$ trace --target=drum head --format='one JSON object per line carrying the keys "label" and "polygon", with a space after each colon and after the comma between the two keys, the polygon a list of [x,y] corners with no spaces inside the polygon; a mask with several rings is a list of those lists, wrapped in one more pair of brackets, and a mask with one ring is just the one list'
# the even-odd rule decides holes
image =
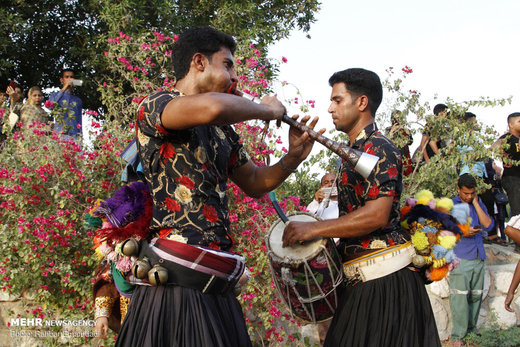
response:
{"label": "drum head", "polygon": [[[296,265],[307,259],[312,258],[322,250],[322,245],[326,244],[326,239],[320,238],[313,241],[308,241],[303,244],[296,244],[291,247],[282,248],[282,238],[285,227],[285,225],[281,219],[278,219],[270,228],[267,240],[267,247],[278,262],[292,265]],[[311,214],[301,212],[288,215],[289,221],[315,222],[321,219]]]}

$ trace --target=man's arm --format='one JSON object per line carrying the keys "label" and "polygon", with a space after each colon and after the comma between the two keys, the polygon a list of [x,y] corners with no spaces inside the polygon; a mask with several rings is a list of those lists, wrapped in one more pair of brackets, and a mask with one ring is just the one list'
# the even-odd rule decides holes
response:
{"label": "man's arm", "polygon": [[[230,178],[234,182],[248,195],[252,197],[258,198],[273,190],[283,182],[292,172],[286,169],[296,169],[299,164],[308,156],[313,146],[313,142],[310,138],[307,132],[301,132],[295,128],[290,128],[289,135],[289,152],[279,162],[274,165],[267,167],[259,167],[250,161],[234,170]],[[309,129],[313,129],[319,119],[316,116],[309,125]],[[302,118],[301,123],[305,125],[310,116]],[[321,129],[318,133],[323,133],[326,129]],[[297,120],[297,115],[292,117]]]}
{"label": "man's arm", "polygon": [[520,261],[519,261],[516,266],[512,281],[511,282],[505,301],[505,309],[510,312],[514,312],[510,305],[514,297],[514,293],[516,290],[520,282]]}
{"label": "man's arm", "polygon": [[494,225],[493,221],[488,214],[485,206],[480,206],[478,195],[475,195],[475,198],[474,198],[472,203],[476,211],[479,221],[480,224],[489,232]]}
{"label": "man's arm", "polygon": [[229,94],[213,92],[209,92],[175,98],[168,102],[161,115],[161,122],[165,128],[173,130],[181,130],[204,124],[221,125],[227,125],[252,119],[269,120],[274,120],[281,119],[286,112],[285,108],[276,97],[267,96],[258,104],[241,97]]}
{"label": "man's arm", "polygon": [[367,235],[376,230],[387,225],[391,210],[394,197],[388,196],[369,201],[362,207],[336,219],[327,220],[315,222],[298,222],[292,221],[286,226],[283,237],[283,247],[291,246],[297,242],[311,240],[317,237],[330,237],[349,238]]}
{"label": "man's arm", "polygon": [[436,140],[431,140],[430,139],[429,144],[432,150],[435,154],[439,154],[439,148],[438,148]]}
{"label": "man's arm", "polygon": [[426,148],[427,145],[429,140],[429,136],[424,134],[423,135],[421,139],[421,142],[419,146],[421,152],[424,160],[425,160],[426,163],[428,163],[430,159],[427,153]]}

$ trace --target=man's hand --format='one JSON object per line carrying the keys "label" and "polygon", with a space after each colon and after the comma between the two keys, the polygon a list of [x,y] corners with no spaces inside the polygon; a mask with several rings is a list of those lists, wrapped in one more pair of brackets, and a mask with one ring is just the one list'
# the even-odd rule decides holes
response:
{"label": "man's hand", "polygon": [[325,197],[325,195],[324,191],[320,188],[317,192],[316,190],[315,196],[315,200],[321,203]]}
{"label": "man's hand", "polygon": [[482,227],[470,227],[468,233],[468,237],[471,237],[476,235],[482,231]]}
{"label": "man's hand", "polygon": [[108,318],[106,317],[98,317],[96,320],[96,324],[94,329],[96,336],[100,337],[101,338],[105,338],[105,334],[109,333],[108,332],[109,327],[108,324]]}
{"label": "man's hand", "polygon": [[[305,160],[311,151],[315,140],[312,140],[307,132],[303,132],[297,129],[298,128],[291,127],[289,131],[289,149],[287,155],[286,163],[290,164],[289,158],[292,158],[296,165],[289,167],[295,167],[304,160]],[[309,123],[308,128],[313,130],[319,118],[316,117]],[[304,125],[310,120],[310,116],[306,116],[301,119],[300,123]],[[299,116],[295,114],[292,118],[295,120],[297,120]],[[317,132],[323,134],[326,130],[322,129]]]}
{"label": "man's hand", "polygon": [[312,226],[314,222],[305,222],[291,221],[286,225],[282,239],[283,243],[282,247],[289,247],[295,244],[314,239],[318,235],[314,235],[312,230]]}
{"label": "man's hand", "polygon": [[265,105],[272,109],[273,115],[274,115],[273,120],[281,121],[282,117],[287,113],[287,111],[285,107],[276,97],[272,96],[264,96],[261,101],[260,104]]}
{"label": "man's hand", "polygon": [[73,86],[72,78],[66,78],[63,83],[63,87],[61,89],[62,92],[65,92],[66,90],[70,90],[74,87]]}
{"label": "man's hand", "polygon": [[515,296],[511,293],[508,293],[505,300],[504,305],[505,305],[505,309],[510,312],[514,312],[514,310],[511,306],[511,303],[514,297]]}

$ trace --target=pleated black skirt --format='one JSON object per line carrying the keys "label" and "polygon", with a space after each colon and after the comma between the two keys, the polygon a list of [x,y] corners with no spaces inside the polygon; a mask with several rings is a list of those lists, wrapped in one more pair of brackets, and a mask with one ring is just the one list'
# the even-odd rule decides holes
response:
{"label": "pleated black skirt", "polygon": [[429,299],[422,279],[418,273],[405,268],[385,277],[345,287],[340,295],[338,306],[326,338],[324,346],[336,347],[341,346],[375,346],[379,347],[402,346],[441,346],[435,320]]}
{"label": "pleated black skirt", "polygon": [[227,295],[202,294],[201,292],[187,288],[176,286],[161,286],[153,287],[137,286],[132,297],[126,316],[117,339],[116,346],[148,346],[152,347],[187,346],[216,346],[220,347],[237,346],[251,346],[241,307],[239,303],[232,293]]}

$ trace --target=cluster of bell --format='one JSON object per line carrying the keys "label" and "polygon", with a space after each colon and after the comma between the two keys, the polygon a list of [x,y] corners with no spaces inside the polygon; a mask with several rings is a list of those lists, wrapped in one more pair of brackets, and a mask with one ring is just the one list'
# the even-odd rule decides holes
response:
{"label": "cluster of bell", "polygon": [[[150,283],[155,286],[162,285],[166,284],[168,280],[168,271],[163,267],[157,264],[152,267],[150,262],[147,257],[143,257],[135,262],[131,270],[132,274],[139,279],[143,279],[147,277]],[[137,256],[139,253],[139,243],[133,238],[129,238],[123,242],[121,249],[122,253],[127,256]]]}

